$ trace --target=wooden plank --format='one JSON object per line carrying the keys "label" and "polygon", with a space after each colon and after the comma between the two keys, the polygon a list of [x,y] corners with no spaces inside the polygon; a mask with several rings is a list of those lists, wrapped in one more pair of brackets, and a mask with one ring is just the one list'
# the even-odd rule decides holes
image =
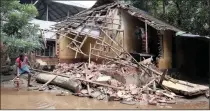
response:
{"label": "wooden plank", "polygon": [[44,90],[42,89],[55,79],[58,75],[57,75],[48,81],[43,85],[38,89],[40,90]]}

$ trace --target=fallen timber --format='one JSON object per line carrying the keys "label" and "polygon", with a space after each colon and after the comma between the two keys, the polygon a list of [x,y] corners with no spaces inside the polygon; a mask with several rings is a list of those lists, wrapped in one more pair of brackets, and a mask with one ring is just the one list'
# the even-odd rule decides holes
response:
{"label": "fallen timber", "polygon": [[81,82],[76,80],[61,76],[57,75],[56,75],[57,77],[55,78],[55,75],[43,73],[41,73],[37,75],[36,79],[38,82],[45,83],[49,81],[49,80],[53,80],[51,82],[51,84],[56,85],[63,88],[70,90],[74,92],[77,92],[81,90]]}
{"label": "fallen timber", "polygon": [[[115,69],[115,68],[119,67],[118,71],[122,71],[126,75],[130,73],[126,66],[120,66],[115,64],[108,65],[98,64],[91,63],[89,59],[88,65],[87,67],[87,63],[64,64],[58,64],[54,72],[43,71],[34,69],[36,71],[42,72],[37,76],[36,80],[45,83],[47,82],[61,87],[73,91],[75,96],[84,97],[92,97],[101,100],[105,100],[107,97],[109,101],[118,100],[122,101],[126,104],[132,104],[140,102],[146,102],[147,104],[156,105],[159,103],[175,104],[176,103],[175,99],[180,92],[184,95],[192,96],[193,95],[205,93],[206,88],[195,88],[199,85],[185,83],[185,82],[177,80],[167,79],[164,77],[166,73],[165,71],[162,76],[155,76],[150,80],[141,86],[138,86],[134,84],[126,84],[122,83],[121,85],[116,84],[112,79],[118,81],[111,76],[101,73],[101,68],[105,70],[111,69],[111,68]],[[162,90],[155,87],[161,85],[171,90]],[[184,86],[185,89],[177,88],[177,86]],[[95,75],[94,73],[98,71],[101,74]],[[143,74],[147,76],[147,73]],[[107,80],[111,78],[111,81]],[[178,92],[176,90],[182,90]],[[151,75],[156,75],[155,73]],[[146,67],[150,68],[149,66]],[[50,82],[48,81],[53,80]]]}
{"label": "fallen timber", "polygon": [[[208,87],[191,83],[185,81],[177,80],[167,76],[165,71],[162,76],[162,74],[156,71],[157,73],[154,74],[161,75],[156,79],[157,85],[158,85],[162,86],[177,94],[179,94],[187,96],[191,96],[195,95],[204,94],[208,89]],[[58,80],[61,77],[63,77],[63,81],[68,80],[65,78],[70,78],[72,77],[63,74],[59,74],[46,71],[40,71],[45,73],[40,75],[47,75],[50,77],[45,77],[47,78],[43,80],[43,76],[41,80],[41,77],[42,76],[36,76],[38,77],[37,80],[40,80],[45,83],[57,75],[58,75]],[[98,85],[100,86],[112,88],[118,90],[122,90],[123,88],[111,86],[111,85],[101,83],[85,79],[79,78],[73,78],[73,80],[77,80],[85,82],[89,83]],[[66,88],[74,91],[74,92],[79,89],[76,89],[76,86],[73,86],[74,87],[66,85],[64,85],[64,87],[69,86]],[[63,83],[59,83],[56,79],[51,82],[56,85],[57,85],[56,83],[58,82],[59,86],[63,87],[63,86],[59,84],[67,84],[65,82]],[[149,67],[145,66],[147,69],[151,69]],[[34,70],[39,71],[41,70],[38,70],[34,69]],[[78,65],[81,66],[82,64]],[[152,83],[151,81],[150,83]],[[148,87],[147,85],[146,87]]]}
{"label": "fallen timber", "polygon": [[[39,82],[44,82],[44,83],[52,79],[56,76],[53,75],[59,76],[58,77],[57,76],[58,80],[56,78],[53,80],[52,80],[52,84],[54,84],[70,90],[73,90],[75,92],[78,90],[80,90],[76,88],[79,87],[80,84],[75,82],[76,83],[72,82],[72,81],[81,80],[79,81],[84,81],[90,83],[99,85],[112,88],[115,89],[121,90],[124,88],[110,86],[110,85],[100,83],[88,80],[77,78],[72,78],[69,76],[64,75],[60,74],[53,73],[51,72],[45,71],[34,69],[33,70],[37,71],[42,72],[44,73],[39,73],[41,74],[37,75],[36,80]],[[70,85],[71,82],[73,83],[71,84],[76,84],[78,85]],[[69,81],[67,80],[71,81],[68,83],[64,82],[67,81]],[[62,80],[61,81],[61,76],[64,79]]]}

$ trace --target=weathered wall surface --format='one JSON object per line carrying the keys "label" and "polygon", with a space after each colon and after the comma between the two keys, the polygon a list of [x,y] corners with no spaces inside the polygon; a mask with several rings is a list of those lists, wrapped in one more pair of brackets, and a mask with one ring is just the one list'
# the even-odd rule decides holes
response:
{"label": "weathered wall surface", "polygon": [[[141,41],[137,38],[135,34],[136,26],[139,26],[145,29],[145,23],[136,18],[132,16],[122,9],[114,9],[108,14],[111,15],[113,14],[113,20],[109,19],[107,22],[111,23],[113,22],[115,24],[109,24],[105,27],[109,27],[110,29],[114,28],[115,29],[124,30],[124,34],[123,32],[119,32],[118,35],[116,30],[106,31],[107,35],[113,35],[111,36],[114,40],[115,41],[122,46],[123,46],[126,51],[131,53],[134,52],[141,52],[141,47],[142,47],[140,43]],[[65,48],[68,44],[70,41],[70,40],[66,38],[62,38],[64,39],[61,39],[59,48],[60,50],[59,57],[61,62],[61,58],[62,60],[63,61],[67,61],[71,59],[73,60],[75,55],[75,51],[71,50],[72,49]],[[89,53],[90,43],[92,44],[92,48],[94,46],[96,41],[92,38],[89,37],[86,41],[82,47],[82,51],[86,54],[88,55]],[[100,36],[103,37],[105,37],[105,42],[120,50],[121,48],[116,45],[102,32],[101,32]],[[118,51],[112,51],[112,49],[106,48],[108,49],[104,49],[104,51],[111,51],[109,52],[100,52],[100,55],[105,55],[113,57],[116,56],[116,53],[114,53]],[[154,39],[156,36],[155,34],[151,34],[149,33],[153,33],[151,28],[152,27],[148,26],[148,36],[152,36]],[[77,56],[77,59],[87,59],[88,57],[81,54]],[[164,34],[165,38],[165,42],[166,41],[169,39],[166,37],[171,35],[167,33],[166,33]],[[165,58],[164,57],[164,62],[168,63],[168,59],[169,59],[170,62],[170,58]],[[165,43],[164,47],[167,47],[168,47],[170,43]],[[170,56],[170,53],[165,53],[166,56]],[[165,51],[170,50],[170,48],[168,49],[166,48]],[[91,58],[95,58],[94,59],[96,58],[92,56]],[[120,26],[116,24],[121,24]],[[99,47],[97,46],[96,46],[97,48]]]}
{"label": "weathered wall surface", "polygon": [[[58,59],[59,57],[59,62],[71,62],[73,58],[74,60],[75,57],[75,51],[67,47],[68,45],[71,41],[71,40],[65,37],[61,37],[60,41],[58,41],[59,43],[59,52]],[[78,52],[78,56],[76,57],[80,58],[81,56]],[[71,35],[67,35],[70,37],[71,37]]]}
{"label": "weathered wall surface", "polygon": [[124,48],[129,52],[137,51],[137,52],[141,50],[139,50],[141,46],[139,43],[141,42],[135,37],[135,32],[136,26],[141,26],[143,28],[145,27],[144,23],[137,19],[138,18],[133,17],[126,12],[127,11],[121,10],[120,9],[122,16],[122,26],[123,24],[122,28],[124,29],[125,33],[125,37],[124,42],[125,46]]}
{"label": "weathered wall surface", "polygon": [[162,32],[163,34],[163,56],[164,57],[160,58],[159,63],[159,68],[162,69],[172,68],[172,40],[173,32],[171,31],[166,31]]}

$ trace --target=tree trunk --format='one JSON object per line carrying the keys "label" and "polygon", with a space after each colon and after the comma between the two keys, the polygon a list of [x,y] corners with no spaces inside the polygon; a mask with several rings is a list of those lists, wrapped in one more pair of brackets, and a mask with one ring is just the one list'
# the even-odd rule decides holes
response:
{"label": "tree trunk", "polygon": [[180,5],[182,3],[179,2],[178,4],[178,1],[175,1],[175,4],[178,11],[178,16],[177,23],[180,28],[182,24],[181,20],[182,16],[182,11]]}
{"label": "tree trunk", "polygon": [[[56,85],[63,88],[70,90],[74,92],[77,92],[81,90],[81,82],[77,80],[72,79],[65,77],[63,77],[59,76],[55,78],[51,83],[51,84]],[[37,75],[36,80],[38,82],[45,83],[56,76],[57,75],[52,75],[43,73],[39,73],[41,74]]]}
{"label": "tree trunk", "polygon": [[167,1],[163,0],[163,14],[165,14],[165,8],[166,2]]}

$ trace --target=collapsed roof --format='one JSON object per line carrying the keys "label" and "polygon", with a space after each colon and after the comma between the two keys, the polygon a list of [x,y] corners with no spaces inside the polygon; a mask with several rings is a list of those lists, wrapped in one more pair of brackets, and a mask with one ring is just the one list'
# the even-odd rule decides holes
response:
{"label": "collapsed roof", "polygon": [[[58,29],[66,27],[72,27],[76,28],[82,25],[89,20],[95,16],[94,13],[100,12],[101,10],[105,12],[106,10],[107,12],[110,7],[112,9],[117,8],[122,9],[126,11],[132,16],[136,17],[140,20],[147,23],[149,25],[157,30],[171,30],[176,32],[181,31],[181,30],[173,26],[162,21],[157,19],[150,15],[146,12],[142,10],[138,9],[134,7],[133,6],[118,2],[114,2],[103,5],[100,5],[97,1],[96,4],[91,8],[83,11],[75,15],[76,16],[69,17],[65,20],[61,22],[56,25],[55,25]],[[105,16],[103,16],[99,18],[105,18]],[[111,1],[117,1],[115,0],[108,0]],[[92,15],[93,14],[93,16],[89,16]],[[98,18],[100,17],[95,17]],[[99,7],[96,7],[97,6]]]}
{"label": "collapsed roof", "polygon": [[[157,19],[151,16],[147,13],[132,6],[128,5],[118,2],[113,2],[102,5],[96,5],[99,6],[94,8],[95,5],[91,8],[87,10],[82,11],[79,13],[73,16],[69,17],[65,20],[57,23],[54,28],[59,36],[58,41],[62,39],[63,37],[67,38],[71,40],[67,47],[77,52],[75,54],[75,58],[77,57],[77,53],[80,53],[88,57],[88,53],[83,50],[82,48],[88,36],[89,37],[93,38],[97,41],[96,42],[92,48],[91,43],[90,45],[90,50],[89,54],[97,57],[106,59],[111,61],[115,61],[121,59],[119,58],[126,57],[131,58],[138,63],[124,48],[123,46],[124,42],[124,30],[120,28],[122,27],[121,21],[121,17],[117,18],[113,18],[116,10],[114,9],[121,9],[125,11],[132,16],[137,17],[140,21],[144,22],[150,26],[157,30],[170,30],[176,32],[181,31],[181,30],[175,27]],[[119,39],[117,43],[114,39],[120,34],[121,34],[123,35]],[[111,25],[116,25],[119,27],[108,27]],[[75,36],[69,36],[66,34],[70,34]],[[115,23],[113,22],[114,20],[119,22]],[[108,55],[112,54],[112,56]],[[119,63],[122,64],[124,63]]]}

